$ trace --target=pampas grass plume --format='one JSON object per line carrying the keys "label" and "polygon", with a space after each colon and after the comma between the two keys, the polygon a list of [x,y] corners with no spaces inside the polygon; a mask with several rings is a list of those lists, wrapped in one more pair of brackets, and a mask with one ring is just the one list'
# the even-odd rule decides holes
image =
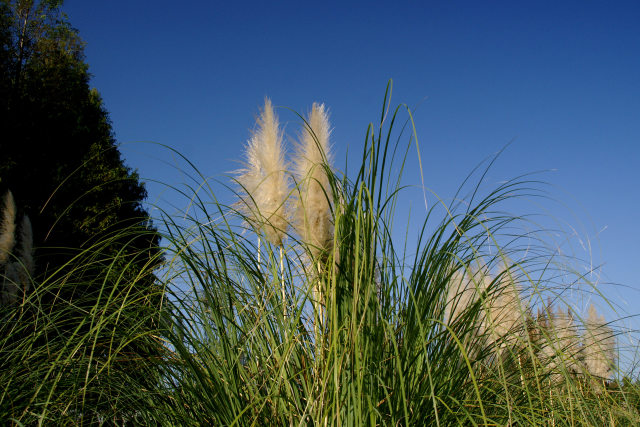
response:
{"label": "pampas grass plume", "polygon": [[501,339],[507,338],[501,343],[501,347],[515,344],[517,338],[525,329],[525,313],[519,287],[514,281],[511,272],[506,266],[500,275],[495,293],[489,297],[487,306],[490,337],[492,344]]}
{"label": "pampas grass plume", "polygon": [[579,374],[586,369],[582,362],[585,349],[584,345],[592,345],[584,340],[582,346],[573,314],[570,308],[553,310],[551,302],[543,309],[539,309],[537,320],[538,335],[535,339],[540,343],[538,358],[546,372],[550,373],[550,379],[553,384],[561,381],[564,371],[573,374]]}
{"label": "pampas grass plume", "polygon": [[485,290],[485,282],[483,273],[470,273],[464,269],[457,269],[452,274],[449,280],[447,292],[447,302],[444,313],[448,323],[451,325],[463,315],[467,309],[477,302],[480,296]]}
{"label": "pampas grass plume", "polygon": [[615,339],[611,328],[607,326],[603,316],[599,316],[593,304],[590,304],[588,317],[585,323],[585,333],[583,337],[584,351],[584,362],[586,371],[592,376],[601,379],[607,379],[611,376],[613,365],[615,362]]}
{"label": "pampas grass plume", "polygon": [[4,265],[7,261],[10,254],[15,244],[15,228],[16,208],[13,196],[11,191],[6,191],[4,198],[4,207],[2,211],[2,217],[0,225],[0,265]]}
{"label": "pampas grass plume", "polygon": [[517,345],[519,341],[524,341],[523,335],[526,329],[526,311],[520,295],[520,291],[507,268],[500,274],[499,279],[494,279],[489,272],[488,268],[481,260],[477,260],[479,266],[466,270],[456,270],[451,276],[448,289],[447,300],[444,311],[445,318],[450,325],[463,316],[470,307],[479,302],[482,304],[475,320],[475,334],[483,338],[465,350],[470,354],[478,352],[481,348],[472,348],[479,344],[484,348],[490,349],[497,355],[497,360],[501,360],[508,348]]}
{"label": "pampas grass plume", "polygon": [[257,129],[247,144],[246,151],[246,168],[238,171],[237,181],[240,185],[240,208],[247,220],[254,228],[263,230],[267,239],[276,246],[282,245],[288,224],[285,213],[285,204],[289,191],[284,158],[282,134],[270,100],[265,97],[265,106],[257,120]]}
{"label": "pampas grass plume", "polygon": [[28,217],[24,214],[20,228],[19,246],[15,258],[6,264],[4,271],[4,277],[2,278],[1,299],[3,304],[14,304],[18,299],[19,295],[29,291],[31,283],[35,270],[35,265],[33,257],[33,239],[31,222]]}
{"label": "pampas grass plume", "polygon": [[299,194],[296,203],[294,223],[299,234],[307,245],[313,257],[316,258],[331,245],[333,235],[331,209],[332,191],[326,169],[330,167],[332,158],[329,145],[330,130],[328,116],[324,104],[314,103],[308,119],[308,126],[303,132],[297,148],[295,166],[295,174],[299,183]]}
{"label": "pampas grass plume", "polygon": [[555,334],[557,338],[560,349],[565,356],[565,363],[567,368],[570,372],[575,373],[579,371],[578,366],[577,357],[580,350],[580,343],[577,330],[577,327],[574,322],[573,316],[569,308],[563,310],[559,307],[554,318],[555,322],[554,326]]}

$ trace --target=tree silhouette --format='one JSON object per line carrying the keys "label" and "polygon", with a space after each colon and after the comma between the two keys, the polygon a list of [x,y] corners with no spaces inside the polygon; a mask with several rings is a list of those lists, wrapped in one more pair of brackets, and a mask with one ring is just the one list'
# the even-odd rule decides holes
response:
{"label": "tree silhouette", "polygon": [[[152,383],[158,380],[157,369],[150,368],[163,349],[156,338],[162,294],[153,273],[159,262],[159,236],[142,204],[147,194],[137,173],[126,166],[118,149],[109,118],[98,91],[90,87],[90,76],[84,54],[84,43],[61,10],[62,0],[0,0],[0,189],[0,195],[11,189],[20,218],[27,214],[32,223],[36,265],[32,304],[16,310],[11,307],[2,307],[0,331],[5,337],[11,335],[1,352],[0,371],[10,364],[46,364],[55,348],[64,353],[74,338],[96,335],[91,341],[74,343],[80,350],[68,356],[80,372],[86,372],[88,378],[95,376],[102,389],[99,393],[79,392],[76,388],[85,386],[83,382],[71,381],[67,392],[81,397],[84,409],[79,412],[88,416],[87,407],[95,412],[97,419],[122,419],[116,401],[126,387],[152,388]],[[12,349],[11,345],[19,345],[26,333],[34,336],[32,349],[26,350]],[[43,332],[36,320],[43,312],[57,323]],[[63,394],[64,379],[73,371],[59,373],[57,387]],[[104,374],[97,368],[118,359],[118,364]],[[18,384],[16,390],[36,390],[40,384]],[[92,329],[95,318],[100,318],[101,330]],[[8,404],[16,411],[20,403],[9,399]],[[47,348],[47,352],[37,351],[38,346]]]}

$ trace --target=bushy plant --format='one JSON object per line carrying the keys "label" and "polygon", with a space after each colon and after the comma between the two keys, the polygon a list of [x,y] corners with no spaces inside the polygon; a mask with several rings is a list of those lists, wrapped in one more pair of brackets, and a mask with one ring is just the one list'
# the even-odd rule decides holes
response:
{"label": "bushy plant", "polygon": [[[586,277],[573,271],[524,217],[504,212],[502,205],[535,192],[539,183],[525,176],[484,192],[481,179],[469,186],[476,175],[470,175],[450,204],[440,200],[429,208],[420,227],[401,234],[392,229],[401,195],[407,190],[395,171],[403,171],[413,143],[419,149],[410,109],[400,106],[390,111],[390,84],[378,123],[367,128],[361,161],[355,171],[337,172],[332,163],[328,109],[317,103],[303,122],[294,161],[285,162],[284,137],[271,102],[267,100],[247,148],[246,166],[223,184],[237,196],[226,204],[218,199],[210,181],[195,169],[195,187],[178,190],[189,199],[188,209],[180,215],[162,212],[163,251],[132,251],[125,246],[152,232],[144,224],[122,227],[100,235],[59,270],[37,280],[21,301],[0,305],[0,418],[16,424],[307,425],[632,425],[640,422],[638,386],[633,379],[615,380],[620,374],[614,353],[617,331],[593,310],[581,317],[554,278],[574,274],[571,283],[591,286]],[[0,248],[15,248],[15,215],[3,210]]]}
{"label": "bushy plant", "polygon": [[[638,422],[638,412],[602,388],[615,366],[611,351],[611,329],[599,337],[591,331],[605,328],[601,319],[586,321],[585,339],[596,339],[602,348],[581,344],[571,319],[555,312],[545,299],[557,290],[548,284],[550,267],[561,260],[539,240],[537,233],[513,233],[527,219],[499,211],[501,204],[536,190],[534,181],[523,179],[506,182],[482,197],[479,183],[464,202],[440,203],[446,215],[438,221],[438,205],[429,209],[412,251],[394,236],[392,225],[402,183],[391,171],[403,169],[410,144],[402,147],[402,132],[394,133],[402,106],[390,112],[386,96],[380,123],[368,127],[360,166],[353,177],[335,172],[330,162],[328,117],[323,106],[315,105],[302,130],[302,149],[297,151],[292,174],[281,159],[273,169],[252,161],[274,153],[255,138],[270,129],[274,137],[282,138],[268,101],[249,146],[249,164],[238,179],[240,204],[207,203],[213,195],[195,191],[184,223],[167,219],[171,255],[165,279],[175,308],[167,330],[176,362],[167,374],[178,404],[175,416],[184,423],[234,425],[595,425],[614,420]],[[609,370],[598,373],[586,368],[596,359]],[[410,110],[403,128],[414,129]]]}
{"label": "bushy plant", "polygon": [[[96,236],[96,243],[80,251],[57,271],[35,282],[29,291],[20,287],[19,298],[4,298],[0,307],[0,417],[7,425],[67,425],[120,424],[132,422],[147,424],[158,418],[159,410],[166,400],[161,375],[166,350],[160,332],[164,293],[157,283],[151,292],[149,288],[158,259],[149,259],[147,251],[133,252],[124,242],[138,240],[146,228],[126,227],[108,235]],[[0,282],[14,290],[17,281],[4,271]],[[115,245],[122,245],[117,257],[112,252]]]}

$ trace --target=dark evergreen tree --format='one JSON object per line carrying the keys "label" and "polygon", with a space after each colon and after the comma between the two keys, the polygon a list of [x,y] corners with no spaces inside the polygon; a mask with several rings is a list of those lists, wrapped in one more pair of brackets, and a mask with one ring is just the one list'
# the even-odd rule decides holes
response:
{"label": "dark evergreen tree", "polygon": [[[136,173],[124,165],[116,144],[106,110],[97,91],[90,88],[88,68],[83,55],[83,43],[60,10],[60,1],[19,1],[10,3],[3,0],[2,28],[0,34],[3,38],[2,66],[3,75],[2,88],[6,93],[1,114],[3,139],[0,143],[0,174],[1,186],[12,189],[18,206],[28,212],[34,224],[36,247],[83,248],[96,236],[112,227],[136,222],[147,225],[148,215],[140,204],[147,194]],[[54,256],[60,249],[40,253],[39,272],[51,271],[60,265],[61,259]]]}
{"label": "dark evergreen tree", "polygon": [[[83,52],[84,44],[61,10],[62,0],[0,0],[0,191],[12,190],[20,214],[28,214],[32,221],[36,259],[35,291],[38,305],[30,316],[28,307],[3,313],[1,334],[15,334],[16,346],[25,334],[38,335],[36,342],[48,347],[46,352],[21,353],[9,345],[0,349],[0,372],[12,363],[46,364],[53,348],[63,352],[70,348],[68,340],[96,334],[95,339],[75,343],[76,353],[69,354],[79,369],[56,375],[57,396],[74,398],[81,388],[84,394],[76,396],[83,405],[75,413],[87,415],[90,407],[99,420],[108,416],[116,422],[126,418],[127,405],[121,402],[127,387],[153,388],[152,383],[158,380],[152,366],[163,348],[156,339],[162,295],[152,272],[159,263],[158,234],[142,204],[147,193],[137,174],[124,164],[116,143],[109,118],[98,91],[90,87],[90,76]],[[44,312],[57,323],[43,332],[41,323],[33,321]],[[112,363],[115,357],[119,363],[108,371],[109,379],[98,369],[101,364]],[[27,392],[31,384],[20,384],[17,378],[4,378]],[[0,396],[1,405],[16,405],[11,397]],[[94,378],[91,389],[76,378]],[[92,332],[98,316],[101,320],[102,332]],[[95,384],[105,384],[95,393]]]}

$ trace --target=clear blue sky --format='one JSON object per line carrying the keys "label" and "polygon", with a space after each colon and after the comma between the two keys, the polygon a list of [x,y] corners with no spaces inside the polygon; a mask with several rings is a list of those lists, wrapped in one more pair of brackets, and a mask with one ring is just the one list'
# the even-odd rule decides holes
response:
{"label": "clear blue sky", "polygon": [[[489,185],[530,171],[553,170],[539,177],[552,184],[551,195],[559,202],[550,214],[568,221],[592,242],[594,264],[604,264],[602,281],[621,283],[631,288],[613,288],[612,295],[632,313],[640,313],[640,282],[637,271],[640,260],[640,233],[637,220],[640,200],[640,2],[471,2],[448,1],[360,2],[110,1],[67,0],[64,9],[87,44],[86,53],[94,85],[102,94],[127,163],[145,176],[178,185],[181,178],[166,171],[156,157],[171,158],[136,141],[153,141],[172,146],[192,160],[206,175],[219,176],[236,168],[256,114],[266,95],[275,103],[306,113],[315,100],[329,106],[339,167],[347,153],[360,151],[367,123],[377,120],[387,79],[394,78],[393,102],[418,105],[415,118],[422,151],[425,185],[449,199],[466,174],[480,161],[515,140],[488,175]],[[288,133],[294,136],[299,124],[290,112],[278,110]],[[420,184],[416,162],[410,163],[406,181]],[[151,203],[161,196],[157,186],[149,185]],[[534,206],[522,204],[523,213]],[[418,202],[412,215],[420,215]]]}

